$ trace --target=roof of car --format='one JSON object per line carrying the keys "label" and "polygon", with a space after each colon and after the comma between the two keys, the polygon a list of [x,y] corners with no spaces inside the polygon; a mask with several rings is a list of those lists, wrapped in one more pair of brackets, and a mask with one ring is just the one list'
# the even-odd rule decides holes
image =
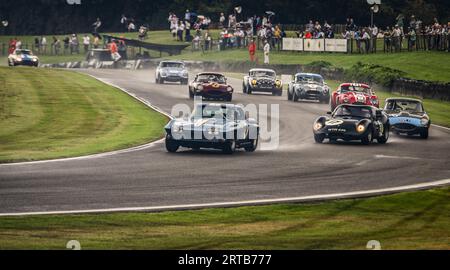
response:
{"label": "roof of car", "polygon": [[309,73],[298,73],[294,75],[297,76],[314,76],[321,77],[323,76],[319,74]]}
{"label": "roof of car", "polygon": [[261,71],[267,72],[271,72],[275,73],[275,71],[271,69],[253,68],[255,69],[251,69],[250,72]]}
{"label": "roof of car", "polygon": [[197,76],[202,75],[213,75],[224,76],[223,74],[215,72],[205,72],[201,73],[198,73]]}
{"label": "roof of car", "polygon": [[337,107],[340,107],[342,106],[349,107],[362,108],[366,108],[377,109],[376,107],[369,105],[364,105],[348,104],[342,104]]}
{"label": "roof of car", "polygon": [[363,83],[344,83],[340,85],[340,87],[347,86],[353,86],[367,88],[372,88],[368,85]]}
{"label": "roof of car", "polygon": [[390,98],[386,99],[386,102],[395,100],[398,101],[409,101],[418,102],[422,103],[422,101],[418,99],[413,98],[409,98],[399,97],[397,98]]}
{"label": "roof of car", "polygon": [[173,63],[180,64],[184,64],[184,62],[178,61],[162,61],[159,63]]}
{"label": "roof of car", "polygon": [[202,106],[202,107],[204,106],[207,107],[205,106],[220,107],[218,106],[223,107],[240,108],[244,108],[240,105],[231,104],[225,103],[203,103],[196,105],[198,106]]}

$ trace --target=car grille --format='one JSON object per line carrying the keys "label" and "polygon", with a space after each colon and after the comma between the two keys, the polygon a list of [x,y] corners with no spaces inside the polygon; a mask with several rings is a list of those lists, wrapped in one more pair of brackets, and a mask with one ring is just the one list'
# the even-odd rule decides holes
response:
{"label": "car grille", "polygon": [[260,80],[258,80],[257,85],[260,87],[267,87],[269,88],[274,86],[274,82],[272,80],[262,79]]}
{"label": "car grille", "polygon": [[406,131],[414,131],[417,127],[411,124],[403,123],[398,124],[394,125],[394,128],[399,130]]}
{"label": "car grille", "polygon": [[315,96],[320,94],[320,92],[316,90],[310,90],[306,92],[308,96],[309,95],[314,95]]}

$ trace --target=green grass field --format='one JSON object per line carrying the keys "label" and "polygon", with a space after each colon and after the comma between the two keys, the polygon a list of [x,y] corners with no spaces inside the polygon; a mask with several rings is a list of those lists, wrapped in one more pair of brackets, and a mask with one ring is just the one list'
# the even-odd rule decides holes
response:
{"label": "green grass field", "polygon": [[174,212],[154,213],[132,213],[14,217],[0,217],[0,249],[65,249],[68,240],[80,241],[82,249],[249,249],[253,250],[278,249],[365,249],[368,241],[375,240],[380,242],[383,249],[450,249],[450,187],[433,190],[407,193],[366,199],[349,200],[312,204],[297,204]]}
{"label": "green grass field", "polygon": [[78,156],[125,148],[145,143],[163,136],[163,125],[168,121],[165,117],[147,107],[120,91],[104,84],[88,76],[73,72],[57,70],[40,69],[20,67],[14,68],[0,67],[0,162],[7,162],[26,161]]}

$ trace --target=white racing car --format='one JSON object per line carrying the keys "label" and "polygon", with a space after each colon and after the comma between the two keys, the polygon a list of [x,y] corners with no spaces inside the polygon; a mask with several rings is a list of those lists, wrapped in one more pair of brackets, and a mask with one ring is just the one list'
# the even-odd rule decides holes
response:
{"label": "white racing car", "polygon": [[33,66],[38,67],[39,63],[39,58],[32,53],[32,51],[24,49],[18,49],[8,56],[8,65],[11,66],[24,65],[29,66]]}

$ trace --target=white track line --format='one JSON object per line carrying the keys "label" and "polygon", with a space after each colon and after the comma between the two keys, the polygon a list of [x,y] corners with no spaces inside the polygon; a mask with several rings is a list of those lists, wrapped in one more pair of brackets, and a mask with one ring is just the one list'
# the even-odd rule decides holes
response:
{"label": "white track line", "polygon": [[297,203],[314,202],[330,200],[346,199],[368,197],[392,194],[400,192],[420,190],[440,187],[450,185],[450,179],[449,179],[425,183],[389,188],[371,190],[342,193],[318,195],[298,197],[293,197],[274,199],[252,200],[229,202],[219,202],[199,204],[191,204],[166,206],[144,207],[114,208],[103,209],[85,210],[61,211],[35,212],[13,213],[0,213],[0,217],[17,216],[47,215],[76,214],[110,213],[129,212],[154,212],[184,210],[189,210],[209,208],[215,208],[236,207],[274,204],[285,203]]}
{"label": "white track line", "polygon": [[[5,166],[12,166],[29,165],[42,164],[56,162],[66,162],[80,160],[93,159],[111,156],[121,154],[144,150],[153,147],[158,144],[164,142],[164,138],[147,144],[129,148],[120,150],[103,153],[83,156],[70,158],[52,159],[48,160],[34,161],[25,162],[11,163],[0,164],[0,167]],[[173,117],[159,108],[155,106],[145,99],[141,98],[134,94],[123,88],[89,74],[85,74],[105,84],[118,89],[122,91],[145,105],[150,108],[164,115],[170,119],[173,119]]]}

